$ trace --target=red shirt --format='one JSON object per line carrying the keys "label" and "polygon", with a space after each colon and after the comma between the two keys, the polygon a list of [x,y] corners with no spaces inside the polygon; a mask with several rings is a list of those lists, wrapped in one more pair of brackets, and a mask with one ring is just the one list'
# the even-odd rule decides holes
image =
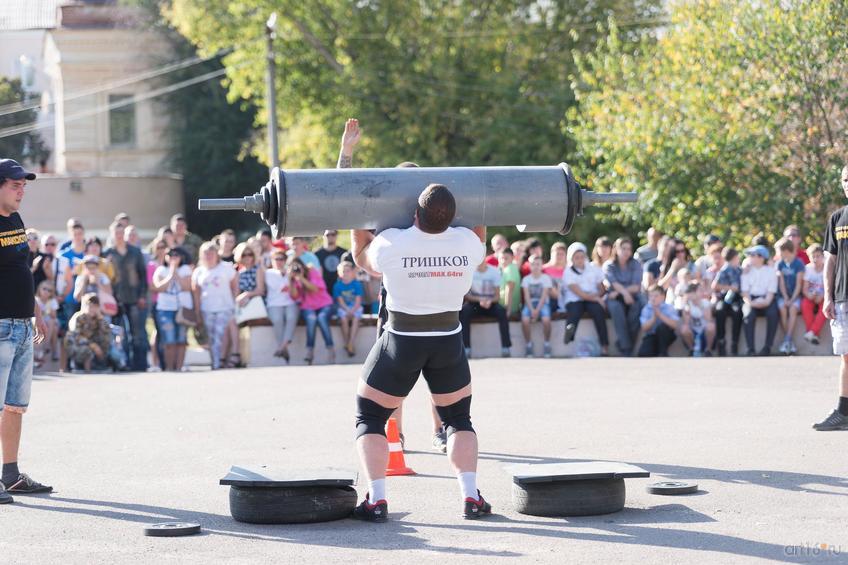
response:
{"label": "red shirt", "polygon": [[806,265],[810,263],[810,260],[805,250],[801,249],[799,249],[797,253],[797,258],[798,258]]}
{"label": "red shirt", "polygon": [[499,267],[499,260],[497,256],[498,255],[494,253],[489,255],[485,258],[485,260],[488,264],[493,266],[495,267]]}

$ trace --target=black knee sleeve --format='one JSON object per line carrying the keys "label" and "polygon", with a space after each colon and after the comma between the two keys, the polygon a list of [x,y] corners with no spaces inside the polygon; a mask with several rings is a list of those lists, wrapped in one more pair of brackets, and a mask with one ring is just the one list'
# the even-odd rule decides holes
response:
{"label": "black knee sleeve", "polygon": [[356,439],[366,434],[377,434],[385,436],[385,430],[386,424],[395,409],[390,408],[386,408],[370,400],[357,395]]}
{"label": "black knee sleeve", "polygon": [[470,417],[471,397],[470,395],[449,406],[437,406],[436,409],[444,425],[447,437],[458,431],[465,431],[474,432]]}

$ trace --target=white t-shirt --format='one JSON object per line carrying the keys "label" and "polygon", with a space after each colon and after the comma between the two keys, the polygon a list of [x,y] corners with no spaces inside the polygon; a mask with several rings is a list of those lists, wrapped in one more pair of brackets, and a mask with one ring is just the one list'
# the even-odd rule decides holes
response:
{"label": "white t-shirt", "polygon": [[493,299],[498,295],[501,282],[501,275],[499,269],[486,263],[486,270],[482,272],[477,269],[474,270],[471,288],[469,294],[473,296],[485,299]]}
{"label": "white t-shirt", "polygon": [[823,278],[824,269],[820,272],[816,271],[814,263],[810,263],[805,266],[805,270],[804,281],[809,283],[810,292],[816,295],[824,295]]}
{"label": "white t-shirt", "polygon": [[211,269],[204,266],[197,267],[192,276],[193,281],[201,290],[201,310],[205,312],[224,312],[233,310],[235,305],[230,283],[236,275],[236,271],[231,263],[221,261],[218,265]]}
{"label": "white t-shirt", "polygon": [[40,309],[43,317],[53,317],[56,313],[59,307],[58,301],[54,298],[49,299],[47,302],[43,302],[40,298],[36,296],[35,300],[37,305]]}
{"label": "white t-shirt", "polygon": [[[193,299],[190,291],[180,289],[178,281],[174,280],[169,286],[168,290],[158,294],[157,303],[157,309],[161,311],[175,312],[181,308],[193,308]],[[161,279],[166,277],[170,268],[164,265],[161,265],[155,270],[153,275],[154,279]],[[190,266],[186,265],[181,265],[177,270],[177,277],[182,278],[192,275],[192,270]]]}
{"label": "white t-shirt", "polygon": [[65,274],[70,268],[70,261],[65,257],[60,255],[58,256],[54,256],[52,263],[55,282],[56,294],[58,296],[62,295],[66,289],[67,282],[65,278]]}
{"label": "white t-shirt", "polygon": [[760,297],[764,297],[769,293],[777,293],[778,287],[778,282],[777,271],[771,265],[765,265],[761,267],[750,266],[748,272],[742,274],[741,281],[741,290],[743,293],[748,292],[751,296]]}
{"label": "white t-shirt", "polygon": [[688,312],[690,316],[690,321],[693,331],[703,331],[705,328],[705,312],[711,308],[710,302],[705,299],[697,299],[694,301],[686,301],[684,310]]}
{"label": "white t-shirt", "polygon": [[580,290],[586,293],[593,294],[597,294],[599,284],[603,282],[604,278],[603,271],[597,266],[592,263],[587,261],[582,272],[575,272],[575,269],[570,266],[563,271],[562,281],[562,285],[565,290],[563,304],[567,304],[571,302],[578,302],[583,300],[568,287],[571,285],[577,285]]}
{"label": "white t-shirt", "polygon": [[265,272],[266,296],[266,305],[269,307],[276,307],[289,306],[296,303],[289,293],[289,280],[287,274],[277,269],[270,269]]}
{"label": "white t-shirt", "polygon": [[531,302],[536,305],[541,298],[544,291],[544,289],[549,289],[553,287],[553,283],[549,275],[543,273],[537,278],[530,274],[523,278],[521,284],[522,289],[529,289],[529,294]]}
{"label": "white t-shirt", "polygon": [[[456,228],[450,227],[440,234],[428,234],[413,226],[406,229],[390,228],[377,235],[368,248],[368,257],[375,270],[383,274],[383,284],[387,293],[386,306],[388,310],[415,315],[423,315],[447,312],[458,312],[462,307],[464,297],[470,290],[474,272],[485,256],[485,248],[476,234],[469,229],[461,227]],[[458,324],[456,330],[448,332],[433,332],[421,335],[449,335],[462,330]]]}

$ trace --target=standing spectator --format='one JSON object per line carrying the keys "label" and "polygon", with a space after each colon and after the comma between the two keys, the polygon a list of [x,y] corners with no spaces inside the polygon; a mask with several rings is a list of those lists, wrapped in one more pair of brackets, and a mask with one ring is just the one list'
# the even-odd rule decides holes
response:
{"label": "standing spectator", "polygon": [[234,264],[235,260],[234,251],[237,244],[237,239],[234,230],[228,228],[224,230],[219,234],[217,243],[219,247],[219,253],[221,260]]}
{"label": "standing spectator", "polygon": [[698,281],[702,281],[708,268],[712,265],[713,260],[713,256],[710,251],[712,247],[717,245],[722,249],[721,240],[716,234],[710,234],[703,239],[704,255],[700,257],[695,261],[694,268],[691,272],[694,280]]}
{"label": "standing spectator", "polygon": [[499,267],[500,263],[500,253],[505,249],[509,249],[509,243],[506,237],[502,234],[497,233],[491,239],[491,245],[493,252],[485,258],[487,263],[495,267]]}
{"label": "standing spectator", "polygon": [[150,246],[150,256],[146,264],[147,282],[148,286],[151,290],[150,295],[150,305],[151,315],[154,325],[154,332],[150,339],[150,343],[152,362],[150,369],[153,372],[158,372],[164,369],[164,347],[162,342],[157,309],[158,303],[158,293],[154,288],[154,274],[159,267],[166,264],[166,255],[168,248],[164,239],[157,237],[152,242]]}
{"label": "standing spectator", "polygon": [[200,237],[188,231],[188,225],[184,214],[179,213],[171,216],[170,226],[173,233],[174,239],[173,245],[182,247],[187,253],[189,257],[189,263],[193,264],[199,260],[198,254],[199,249],[203,242]]}
{"label": "standing spectator", "polygon": [[801,309],[801,294],[805,269],[804,263],[796,255],[796,249],[791,240],[783,238],[776,244],[780,254],[780,259],[776,265],[778,274],[779,294],[777,302],[781,320],[781,325],[784,331],[784,340],[780,347],[780,352],[789,355],[798,352],[793,340],[794,328]]}
{"label": "standing spectator", "polygon": [[656,285],[649,288],[649,302],[642,307],[639,319],[643,333],[643,338],[638,353],[638,357],[667,357],[669,348],[676,339],[676,331],[679,321],[679,317],[673,306],[665,301],[665,290]]}
{"label": "standing spectator", "polygon": [[364,291],[361,283],[355,279],[355,266],[345,261],[337,266],[337,279],[333,286],[332,295],[336,303],[336,308],[343,340],[345,341],[345,349],[349,357],[355,357],[355,341],[363,311],[362,302]]}
{"label": "standing spectator", "polygon": [[286,266],[286,252],[280,249],[275,249],[271,256],[275,267],[266,271],[266,306],[273,328],[277,344],[274,356],[283,358],[288,362],[290,358],[289,348],[295,331],[299,314],[299,307],[290,294],[290,276]]}
{"label": "standing spectator", "polygon": [[767,264],[769,257],[769,252],[767,247],[760,245],[749,248],[745,252],[750,262],[748,272],[743,272],[741,279],[741,289],[744,302],[743,310],[745,334],[748,347],[748,355],[753,356],[757,354],[755,348],[755,325],[757,317],[764,316],[767,320],[767,335],[765,345],[759,352],[759,356],[769,356],[773,345],[779,318],[778,307],[774,299],[778,289],[778,283],[777,274],[773,268]]}
{"label": "standing spectator", "polygon": [[662,235],[657,245],[657,255],[655,258],[643,263],[643,288],[645,291],[656,284],[660,277],[661,268],[667,256],[673,252],[669,244],[671,238],[666,235]]}
{"label": "standing spectator", "polygon": [[40,309],[42,318],[47,329],[45,336],[45,340],[41,343],[35,346],[34,360],[36,368],[40,367],[45,361],[46,355],[52,352],[55,358],[58,351],[58,327],[57,314],[59,305],[55,297],[55,290],[52,281],[47,280],[43,280],[37,288],[35,299],[36,303],[35,307]]}
{"label": "standing spectator", "polygon": [[741,282],[742,270],[740,266],[741,258],[736,250],[732,248],[726,248],[722,251],[724,264],[712,285],[716,301],[715,307],[717,347],[719,356],[726,356],[726,321],[729,316],[732,322],[732,329],[731,354],[737,357],[743,318],[743,302],[741,292]]}
{"label": "standing spectator", "polygon": [[266,269],[271,267],[271,254],[273,250],[273,236],[272,231],[268,228],[263,228],[258,230],[255,237],[259,245],[259,255],[256,259],[257,265],[259,265]]}
{"label": "standing spectator", "polygon": [[533,259],[535,257],[543,258],[543,252],[544,250],[541,241],[535,238],[531,238],[527,240],[527,259],[521,266],[521,274],[523,278],[529,275],[531,270],[530,263]]}
{"label": "standing spectator", "polygon": [[824,297],[824,254],[822,246],[818,244],[812,244],[807,251],[808,255],[813,260],[805,268],[803,287],[802,312],[806,328],[804,339],[815,345],[819,345],[819,335],[826,320],[822,306]]}
{"label": "standing spectator", "polygon": [[592,263],[596,266],[603,269],[604,264],[608,261],[612,254],[613,244],[612,240],[605,236],[597,238],[591,254]]}
{"label": "standing spectator", "polygon": [[113,221],[118,224],[125,228],[125,236],[126,234],[126,230],[130,227],[131,223],[131,219],[129,215],[125,212],[119,212],[113,219]]}
{"label": "standing spectator", "polygon": [[[59,284],[58,277],[71,276],[65,272],[66,268],[55,269],[57,247],[58,243],[56,237],[51,234],[44,234],[41,239],[39,250],[33,260],[31,267],[35,288],[38,288],[41,282],[47,280],[54,284]],[[61,259],[67,266],[67,260],[63,257]]]}
{"label": "standing spectator", "polygon": [[110,279],[98,269],[100,258],[93,255],[84,257],[83,270],[76,278],[74,292],[74,297],[77,302],[81,302],[83,296],[90,293],[97,294],[99,298],[103,292],[112,295],[112,289]]}
{"label": "standing spectator", "polygon": [[638,248],[635,253],[637,260],[644,265],[658,257],[660,252],[659,247],[659,243],[664,234],[653,227],[651,227],[647,230],[646,237],[647,241],[646,244]]}
{"label": "standing spectator", "polygon": [[700,285],[696,282],[690,282],[685,292],[682,313],[682,322],[679,332],[686,346],[691,352],[694,357],[711,356],[711,352],[716,329],[712,316],[710,301],[703,297]]}
{"label": "standing spectator", "polygon": [[87,293],[81,300],[81,310],[74,314],[69,324],[70,329],[66,337],[66,346],[72,369],[89,372],[95,369],[104,369],[107,365],[112,334],[109,324],[104,317],[100,309],[98,296],[93,293]]}
{"label": "standing spectator", "polygon": [[[86,240],[85,249],[85,256],[93,256],[98,258],[98,270],[106,276],[112,283],[116,278],[114,266],[108,258],[103,257],[103,250],[101,240],[96,237],[91,237]],[[80,275],[83,271],[83,265],[79,264],[75,270],[73,275]]]}
{"label": "standing spectator", "polygon": [[506,246],[500,253],[499,259],[500,263],[501,284],[500,287],[500,302],[507,311],[509,317],[519,314],[521,307],[521,279],[518,265],[515,264],[513,250]]}
{"label": "standing spectator", "polygon": [[[45,281],[51,281],[54,287],[56,300],[59,306],[57,313],[58,337],[61,338],[66,330],[72,313],[63,306],[68,296],[73,294],[73,276],[68,259],[57,252],[58,243],[55,236],[48,234],[42,237],[42,248],[40,256],[36,258],[33,264],[33,274],[34,280]],[[52,357],[53,361],[59,360],[59,354],[65,350],[63,340],[59,340],[58,350],[52,349]],[[64,369],[64,364],[60,364],[60,369]]]}
{"label": "standing spectator", "polygon": [[631,357],[640,326],[640,316],[645,302],[641,290],[642,268],[638,261],[632,257],[632,242],[627,238],[619,238],[614,245],[612,254],[603,267],[605,279],[605,285],[608,291],[607,298],[607,307],[614,324],[617,340],[617,346],[622,355]]}
{"label": "standing spectator", "polygon": [[77,218],[71,218],[66,221],[66,228],[68,236],[58,247],[59,252],[63,253],[71,246],[74,241],[79,240],[81,243],[84,242],[85,234],[81,221]]}
{"label": "standing spectator", "polygon": [[317,251],[316,255],[320,263],[325,283],[327,289],[333,289],[336,282],[339,276],[338,268],[341,261],[341,257],[348,251],[336,244],[338,234],[337,230],[325,230],[323,238],[323,247]]}
{"label": "standing spectator", "polygon": [[308,364],[312,364],[314,357],[314,352],[316,325],[319,327],[328,350],[328,359],[331,364],[335,362],[335,354],[333,341],[329,323],[332,312],[333,300],[327,291],[319,268],[308,266],[299,257],[290,257],[292,283],[291,296],[300,302],[301,314],[305,321],[307,329],[307,353],[304,361]]}
{"label": "standing spectator", "polygon": [[115,245],[105,253],[115,267],[116,276],[114,286],[114,295],[119,307],[119,316],[126,320],[124,327],[129,326],[130,338],[125,346],[131,359],[130,368],[135,371],[146,371],[148,367],[147,360],[148,341],[145,324],[147,315],[147,288],[146,265],[140,249],[128,244],[125,239],[125,230],[120,224],[114,223],[110,226],[110,235]]}
{"label": "standing spectator", "polygon": [[572,342],[576,333],[579,322],[584,313],[588,313],[592,319],[600,342],[602,355],[607,357],[609,341],[606,324],[606,309],[604,299],[604,276],[603,271],[588,260],[586,245],[576,241],[567,248],[567,260],[568,266],[562,276],[562,282],[564,301],[564,305],[567,315],[564,339],[565,344]]}
{"label": "standing spectator", "polygon": [[466,357],[471,357],[471,320],[473,316],[483,316],[496,318],[499,326],[501,345],[501,357],[510,357],[511,343],[507,310],[499,303],[500,297],[501,275],[498,268],[491,266],[485,260],[474,270],[470,291],[466,294],[459,316]]}
{"label": "standing spectator", "polygon": [[543,265],[543,272],[550,277],[554,285],[551,292],[551,312],[561,310],[564,308],[561,284],[567,261],[567,252],[566,245],[561,242],[557,242],[552,245],[550,253],[550,260]]}
{"label": "standing spectator", "polygon": [[68,262],[72,275],[71,285],[65,301],[62,305],[64,318],[70,320],[71,316],[79,309],[79,302],[74,298],[73,291],[75,283],[75,278],[82,269],[82,262],[85,255],[86,244],[85,231],[82,225],[77,222],[70,226],[71,239],[68,245],[62,253]]}
{"label": "standing spectator", "polygon": [[783,232],[783,237],[792,241],[797,253],[797,258],[801,260],[806,265],[810,264],[811,259],[803,248],[802,243],[802,238],[800,228],[796,225],[788,225]]}
{"label": "standing spectator", "polygon": [[529,260],[531,270],[530,274],[523,278],[521,285],[524,296],[524,307],[522,311],[522,328],[526,344],[525,357],[534,357],[534,350],[531,335],[530,323],[541,319],[543,327],[544,340],[543,351],[544,358],[550,358],[552,353],[550,344],[551,326],[551,315],[549,297],[553,284],[549,276],[542,272],[543,263],[541,255],[533,255]]}
{"label": "standing spectator", "polygon": [[199,325],[206,328],[209,338],[209,347],[212,370],[222,369],[222,359],[226,353],[224,342],[229,324],[233,316],[238,285],[238,278],[232,264],[220,260],[218,246],[211,242],[202,243],[199,250],[200,258],[199,265],[192,274],[192,283],[193,301]]}
{"label": "standing spectator", "polygon": [[40,235],[38,231],[33,228],[27,228],[25,232],[29,249],[29,253],[27,262],[29,267],[32,267],[33,260],[38,255],[40,247]]}
{"label": "standing spectator", "polygon": [[184,257],[182,251],[177,248],[170,248],[167,252],[165,263],[157,267],[153,275],[153,288],[158,294],[156,308],[157,330],[164,348],[164,371],[177,371],[182,369],[184,362],[187,343],[187,326],[177,323],[177,313],[183,308],[194,309],[191,293],[191,285],[192,271],[191,267],[182,263]]}
{"label": "standing spectator", "polygon": [[[48,333],[40,309],[36,308],[32,274],[27,262],[29,250],[26,240],[25,226],[18,211],[25,194],[26,183],[35,179],[36,175],[26,170],[12,159],[0,159],[0,233],[5,234],[0,240],[0,333],[0,383],[0,443],[2,447],[2,472],[0,488],[0,504],[13,503],[12,493],[30,494],[51,492],[53,488],[37,483],[18,470],[18,457],[23,415],[27,410],[30,400],[33,364],[33,346],[41,343]],[[35,324],[30,321],[34,316]]]}
{"label": "standing spectator", "polygon": [[174,247],[176,246],[173,231],[169,226],[161,226],[157,232],[157,236],[153,239],[159,239],[163,240],[168,248]]}
{"label": "standing spectator", "polygon": [[305,237],[292,237],[290,240],[290,244],[289,257],[292,257],[300,259],[302,263],[313,269],[315,269],[319,272],[321,272],[321,263],[317,256],[309,250],[309,238]]}

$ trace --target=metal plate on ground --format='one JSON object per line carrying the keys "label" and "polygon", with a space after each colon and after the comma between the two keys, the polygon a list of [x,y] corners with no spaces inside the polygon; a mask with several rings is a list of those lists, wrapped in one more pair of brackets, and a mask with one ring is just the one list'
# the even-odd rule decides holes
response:
{"label": "metal plate on ground", "polygon": [[220,485],[226,485],[244,487],[298,487],[321,486],[355,486],[358,476],[357,472],[349,470],[333,468],[315,469],[270,469],[261,466],[253,467],[247,467],[233,466],[225,477],[220,480]]}
{"label": "metal plate on ground", "polygon": [[167,522],[148,525],[144,529],[144,535],[152,537],[178,537],[196,534],[201,531],[201,524],[193,522]]}
{"label": "metal plate on ground", "polygon": [[665,495],[678,495],[694,493],[698,491],[698,485],[694,483],[679,481],[661,481],[663,482],[652,483],[647,486],[647,491],[652,494]]}
{"label": "metal plate on ground", "polygon": [[637,466],[619,462],[589,461],[587,462],[575,462],[540,464],[516,464],[505,467],[506,471],[512,475],[515,483],[522,484],[597,479],[640,478],[651,476],[649,472]]}

